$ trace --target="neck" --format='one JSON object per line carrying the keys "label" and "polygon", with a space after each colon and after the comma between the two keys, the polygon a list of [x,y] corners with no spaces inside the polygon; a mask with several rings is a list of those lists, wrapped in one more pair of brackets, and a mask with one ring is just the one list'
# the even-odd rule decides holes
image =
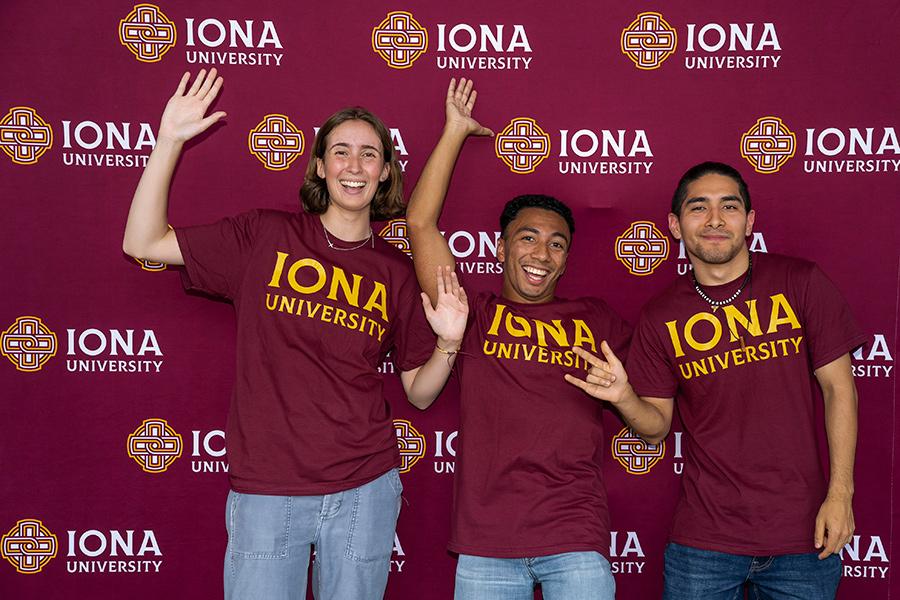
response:
{"label": "neck", "polygon": [[702,261],[693,256],[690,257],[693,269],[695,279],[702,285],[712,286],[725,284],[735,280],[747,271],[749,264],[749,250],[745,244],[740,252],[732,259],[726,263],[718,264],[711,264]]}
{"label": "neck", "polygon": [[349,213],[336,209],[333,204],[320,216],[321,222],[330,234],[344,241],[348,242],[359,241],[367,238],[371,234],[369,215],[368,210],[353,213]]}

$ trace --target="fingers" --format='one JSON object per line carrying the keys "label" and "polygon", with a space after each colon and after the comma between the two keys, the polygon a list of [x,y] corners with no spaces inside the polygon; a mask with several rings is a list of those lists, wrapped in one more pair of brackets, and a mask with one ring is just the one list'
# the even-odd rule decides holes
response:
{"label": "fingers", "polygon": [[573,385],[580,388],[586,392],[591,393],[591,389],[594,387],[590,383],[575,377],[569,374],[565,374],[564,377],[566,381]]}
{"label": "fingers", "polygon": [[205,80],[206,71],[205,69],[201,69],[188,92],[188,95],[196,95],[201,87]]}
{"label": "fingers", "polygon": [[213,102],[217,96],[222,86],[224,81],[222,77],[218,77],[213,85],[206,95],[203,99],[204,106],[207,106]]}
{"label": "fingers", "polygon": [[573,346],[572,349],[575,354],[593,366],[599,368],[604,369],[608,364],[595,355],[581,347],[577,346]]}
{"label": "fingers", "polygon": [[[467,110],[470,112],[473,110],[477,96],[477,90],[472,90],[470,94],[466,103]],[[470,83],[471,85],[471,80]]]}
{"label": "fingers", "polygon": [[[819,516],[815,520],[814,541],[814,547],[818,549],[824,547],[825,527],[825,522],[823,517]],[[819,558],[822,558],[821,554]]]}
{"label": "fingers", "polygon": [[610,366],[614,368],[621,364],[621,363],[614,353],[611,348],[604,339],[601,343],[601,351],[606,359]]}
{"label": "fingers", "polygon": [[427,320],[435,311],[428,296],[425,292],[421,292],[420,294]]}
{"label": "fingers", "polygon": [[443,266],[437,266],[436,280],[438,297],[440,297],[446,294],[445,272]]}
{"label": "fingers", "polygon": [[222,79],[216,77],[217,71],[215,68],[211,69],[198,92],[198,98],[205,101],[212,88],[214,83],[218,83],[219,79]]}
{"label": "fingers", "polygon": [[181,96],[183,95],[190,77],[190,72],[185,72],[180,81],[177,87],[175,94],[177,96]]}

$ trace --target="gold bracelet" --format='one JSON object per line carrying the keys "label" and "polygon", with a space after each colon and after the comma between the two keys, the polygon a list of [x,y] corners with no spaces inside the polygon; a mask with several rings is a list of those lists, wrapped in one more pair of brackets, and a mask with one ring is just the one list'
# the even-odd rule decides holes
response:
{"label": "gold bracelet", "polygon": [[437,350],[443,354],[448,355],[448,356],[456,354],[459,352],[459,348],[455,349],[457,350],[449,351],[442,348],[438,345],[436,344],[435,346],[436,350]]}

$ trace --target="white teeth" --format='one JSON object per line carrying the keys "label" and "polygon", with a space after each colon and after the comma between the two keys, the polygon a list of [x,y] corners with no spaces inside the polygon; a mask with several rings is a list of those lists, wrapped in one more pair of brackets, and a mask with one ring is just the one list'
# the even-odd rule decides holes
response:
{"label": "white teeth", "polygon": [[348,187],[355,188],[360,188],[365,186],[366,184],[365,182],[357,181],[340,181],[341,185]]}
{"label": "white teeth", "polygon": [[535,267],[524,266],[523,269],[527,272],[534,275],[539,276],[544,276],[550,272],[543,269],[533,268]]}

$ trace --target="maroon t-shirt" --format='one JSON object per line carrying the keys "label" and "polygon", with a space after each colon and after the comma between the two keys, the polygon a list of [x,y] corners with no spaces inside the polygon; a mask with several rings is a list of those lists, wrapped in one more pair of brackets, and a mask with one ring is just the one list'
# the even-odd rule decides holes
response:
{"label": "maroon t-shirt", "polygon": [[584,362],[570,348],[578,345],[598,355],[603,339],[622,357],[630,336],[630,327],[600,300],[591,298],[572,300],[559,299],[543,304],[520,304],[482,292],[472,302],[469,326],[457,365],[461,387],[461,425],[459,434],[450,550],[460,553],[503,558],[547,555],[572,551],[596,551],[609,556],[609,517],[601,467],[603,447],[602,403],[564,380],[566,372],[584,378],[586,370]]}
{"label": "maroon t-shirt", "polygon": [[332,493],[361,485],[400,464],[389,407],[382,394],[382,375],[376,370],[390,350],[397,368],[407,371],[423,364],[431,354],[435,340],[425,320],[410,259],[380,238],[347,252],[328,248],[319,216],[257,209],[210,225],[175,229],[186,268],[185,287],[226,298],[234,304],[237,318],[236,381],[228,417],[226,434],[231,486],[239,492],[281,495],[314,495]]}
{"label": "maroon t-shirt", "polygon": [[[865,340],[839,292],[814,263],[794,258],[755,253],[750,283],[732,305],[714,310],[697,293],[689,276],[681,277],[644,308],[631,347],[627,369],[634,391],[641,396],[675,397],[686,434],[681,498],[676,511],[671,538],[676,543],[709,550],[748,555],[771,555],[812,552],[815,519],[827,489],[818,451],[814,407],[815,371],[861,344]],[[732,283],[703,288],[714,300],[729,298],[745,279],[743,274]]]}

